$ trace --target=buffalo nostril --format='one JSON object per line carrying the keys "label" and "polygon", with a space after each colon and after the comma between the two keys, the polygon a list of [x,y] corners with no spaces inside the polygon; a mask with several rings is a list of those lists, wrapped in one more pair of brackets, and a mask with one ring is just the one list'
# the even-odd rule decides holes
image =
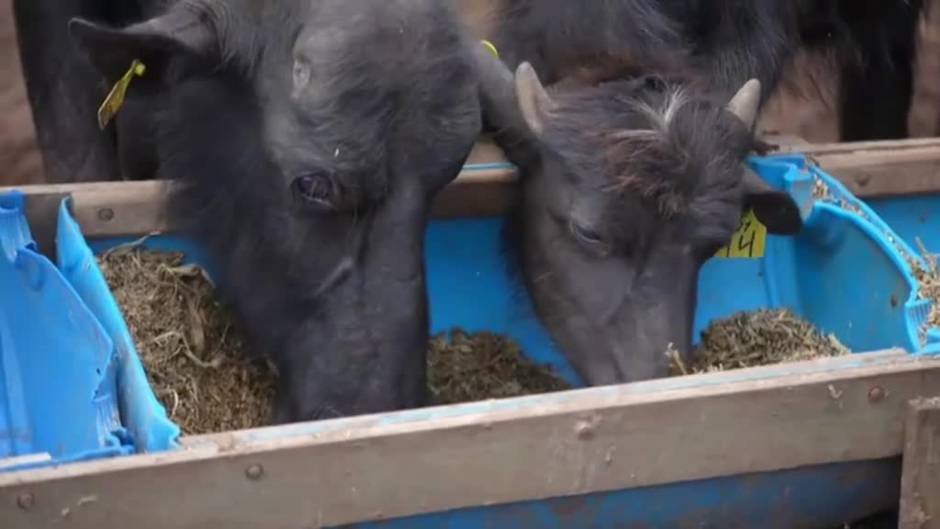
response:
{"label": "buffalo nostril", "polygon": [[296,198],[312,203],[327,205],[332,201],[334,190],[333,185],[329,177],[325,175],[312,174],[300,176],[294,179],[291,185],[292,192]]}
{"label": "buffalo nostril", "polygon": [[324,182],[325,178],[312,176],[304,176],[294,179],[294,185],[295,191],[302,195],[314,198],[325,198],[329,193],[329,187],[328,183]]}

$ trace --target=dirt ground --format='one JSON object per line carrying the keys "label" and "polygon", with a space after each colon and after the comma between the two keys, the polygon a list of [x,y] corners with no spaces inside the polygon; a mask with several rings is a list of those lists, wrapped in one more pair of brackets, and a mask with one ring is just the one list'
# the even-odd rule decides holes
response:
{"label": "dirt ground", "polygon": [[44,181],[42,163],[36,144],[31,112],[28,103],[20,67],[12,11],[12,0],[0,0],[0,186],[19,184],[38,183]]}

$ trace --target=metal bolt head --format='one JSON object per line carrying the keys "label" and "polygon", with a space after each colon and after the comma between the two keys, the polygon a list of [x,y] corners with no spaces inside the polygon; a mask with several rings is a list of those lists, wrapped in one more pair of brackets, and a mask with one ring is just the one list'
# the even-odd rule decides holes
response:
{"label": "metal bolt head", "polygon": [[868,398],[871,403],[876,403],[880,402],[884,400],[886,396],[886,391],[882,387],[878,386],[874,386],[869,390],[868,394]]}
{"label": "metal bolt head", "polygon": [[593,439],[595,435],[595,429],[594,425],[589,422],[585,421],[581,421],[575,426],[575,431],[578,438],[585,441]]}
{"label": "metal bolt head", "polygon": [[19,508],[23,510],[29,510],[34,504],[34,497],[32,493],[23,493],[18,496],[16,501]]}
{"label": "metal bolt head", "polygon": [[248,479],[253,480],[258,480],[262,478],[264,473],[263,465],[257,464],[252,464],[245,470],[245,474]]}
{"label": "metal bolt head", "polygon": [[109,208],[101,208],[97,213],[99,220],[107,222],[107,221],[111,221],[114,217],[114,213],[113,209]]}
{"label": "metal bolt head", "polygon": [[871,174],[866,173],[862,173],[855,176],[855,180],[859,187],[863,187],[867,186],[870,182],[872,178]]}

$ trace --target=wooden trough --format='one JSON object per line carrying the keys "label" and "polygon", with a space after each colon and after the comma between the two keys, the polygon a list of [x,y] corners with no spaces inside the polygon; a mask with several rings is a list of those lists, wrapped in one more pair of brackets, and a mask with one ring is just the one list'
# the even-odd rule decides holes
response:
{"label": "wooden trough", "polygon": [[[124,457],[0,475],[0,528],[76,527],[295,529],[355,525],[374,527],[440,527],[434,513],[462,512],[465,518],[447,527],[620,527],[617,510],[601,502],[642,501],[643,496],[617,496],[628,492],[670,494],[682,516],[676,527],[699,527],[703,519],[723,521],[719,527],[777,526],[772,519],[812,491],[800,490],[808,474],[826,472],[845,477],[847,488],[870,475],[884,476],[894,497],[900,491],[902,528],[940,528],[940,398],[940,358],[889,350],[830,359],[510,399],[183,438],[183,450]],[[940,193],[940,139],[815,145],[788,138],[780,148],[806,154],[865,199]],[[87,237],[112,237],[173,230],[162,211],[169,187],[163,182],[126,182],[26,187],[27,210],[42,248],[55,230],[49,222],[62,197],[71,196],[73,212]],[[441,194],[433,212],[437,217],[492,216],[507,211],[515,175],[492,144],[480,142],[470,161],[474,165]],[[681,503],[687,484],[722,491],[732,477],[736,486],[755,489],[751,514],[685,511]],[[773,504],[760,497],[763,478],[772,475],[793,484],[792,500]],[[815,519],[810,512],[790,527],[811,527]],[[533,518],[540,504],[551,521]],[[846,512],[844,521],[870,513]]]}

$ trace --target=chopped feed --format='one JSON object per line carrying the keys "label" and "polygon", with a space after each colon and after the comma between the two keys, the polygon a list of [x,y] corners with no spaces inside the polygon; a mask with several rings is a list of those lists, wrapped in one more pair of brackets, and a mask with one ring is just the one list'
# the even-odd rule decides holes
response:
{"label": "chopped feed", "polygon": [[923,266],[915,261],[911,263],[916,278],[920,284],[919,295],[921,299],[928,300],[932,302],[931,310],[926,321],[926,326],[932,328],[940,328],[940,264],[938,264],[938,256],[930,253],[918,238],[917,242],[925,263]]}
{"label": "chopped feed", "polygon": [[827,357],[847,355],[851,352],[833,335],[824,335],[809,323],[785,309],[773,310],[761,310],[737,313],[728,318],[714,321],[702,333],[702,343],[692,355],[694,359],[691,365],[686,365],[675,350],[667,351],[674,375],[711,372]]}
{"label": "chopped feed", "polygon": [[[172,419],[189,435],[257,427],[267,424],[274,396],[275,376],[267,363],[249,360],[247,347],[230,311],[215,300],[213,288],[199,267],[183,265],[182,253],[149,251],[135,244],[117,248],[100,256],[99,264],[129,326],[150,383]],[[520,348],[508,338],[487,333],[469,334],[456,330],[449,337],[442,335],[430,340],[428,354],[428,384],[433,403],[445,404],[539,393],[569,388],[566,383],[553,375],[550,368],[536,365],[522,355]]]}
{"label": "chopped feed", "polygon": [[550,368],[537,365],[522,355],[519,346],[506,337],[488,333],[468,334],[456,329],[450,333],[450,342],[444,334],[431,339],[428,355],[428,383],[433,403],[442,405],[462,402],[527,395],[569,389],[569,385],[554,375]]}
{"label": "chopped feed", "polygon": [[150,383],[171,418],[188,435],[258,427],[268,423],[274,392],[274,375],[266,363],[249,360],[246,344],[234,325],[231,313],[214,299],[213,288],[199,267],[183,265],[183,254],[143,250],[134,244],[117,248],[99,256],[99,265],[126,319]]}

